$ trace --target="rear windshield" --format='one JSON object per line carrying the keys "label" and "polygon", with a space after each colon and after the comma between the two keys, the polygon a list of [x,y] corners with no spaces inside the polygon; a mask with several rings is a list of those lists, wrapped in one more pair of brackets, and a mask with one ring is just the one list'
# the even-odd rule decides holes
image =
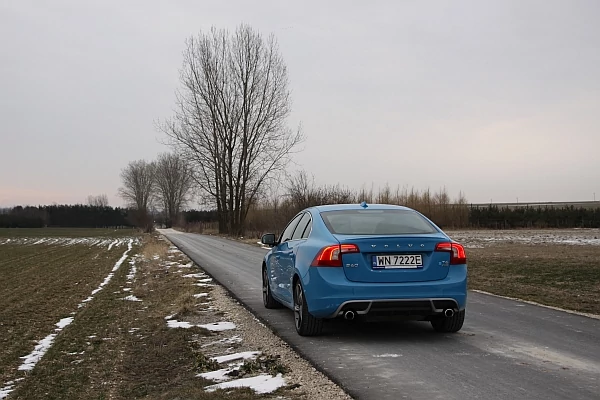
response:
{"label": "rear windshield", "polygon": [[322,212],[321,215],[329,231],[334,234],[363,235],[393,235],[433,233],[437,232],[433,225],[419,214],[413,211],[407,210],[345,210],[341,211],[330,211]]}

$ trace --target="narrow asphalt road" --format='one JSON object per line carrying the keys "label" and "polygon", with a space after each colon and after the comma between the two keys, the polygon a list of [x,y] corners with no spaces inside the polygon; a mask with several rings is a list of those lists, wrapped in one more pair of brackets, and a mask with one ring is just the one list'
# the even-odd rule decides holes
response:
{"label": "narrow asphalt road", "polygon": [[335,320],[326,324],[323,336],[305,338],[297,335],[293,325],[293,312],[287,309],[267,310],[262,305],[260,264],[267,250],[222,238],[165,230],[161,232],[262,319],[279,335],[357,399],[545,399],[600,399],[600,320],[593,319],[524,303],[476,293],[469,293],[467,316],[463,330],[456,334],[435,334],[429,323],[419,322],[363,324]]}

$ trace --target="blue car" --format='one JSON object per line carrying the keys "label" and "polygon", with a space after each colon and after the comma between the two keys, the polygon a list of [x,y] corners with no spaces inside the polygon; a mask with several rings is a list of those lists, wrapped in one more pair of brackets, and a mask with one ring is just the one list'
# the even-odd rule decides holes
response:
{"label": "blue car", "polygon": [[440,332],[457,332],[463,327],[467,294],[467,265],[464,247],[453,241],[431,221],[413,209],[399,206],[363,204],[327,205],[308,208],[295,215],[278,239],[274,234],[263,234],[262,243],[271,247],[262,264],[262,282],[263,300],[265,308],[277,308],[282,305],[294,310],[296,330],[302,337],[321,334],[323,320],[341,317],[350,320],[360,316],[364,319],[397,318],[430,321],[434,330]]}

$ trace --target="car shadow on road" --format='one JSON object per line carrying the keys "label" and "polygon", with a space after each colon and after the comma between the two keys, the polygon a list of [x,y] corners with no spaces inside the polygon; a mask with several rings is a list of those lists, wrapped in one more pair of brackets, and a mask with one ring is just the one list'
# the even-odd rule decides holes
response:
{"label": "car shadow on road", "polygon": [[376,340],[379,342],[392,342],[396,343],[405,341],[434,343],[439,342],[448,342],[448,340],[455,340],[465,336],[461,334],[446,334],[435,332],[432,328],[430,323],[426,321],[393,321],[375,322],[349,321],[337,319],[328,321],[324,324],[323,336],[339,339],[348,339],[352,338],[356,340]]}

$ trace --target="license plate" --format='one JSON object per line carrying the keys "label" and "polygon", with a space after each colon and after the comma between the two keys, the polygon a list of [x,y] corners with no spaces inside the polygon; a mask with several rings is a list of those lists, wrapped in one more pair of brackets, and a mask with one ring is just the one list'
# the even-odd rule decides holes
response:
{"label": "license plate", "polygon": [[415,255],[396,255],[374,256],[372,258],[372,269],[390,269],[413,268],[419,268],[423,266],[422,255],[417,254]]}

